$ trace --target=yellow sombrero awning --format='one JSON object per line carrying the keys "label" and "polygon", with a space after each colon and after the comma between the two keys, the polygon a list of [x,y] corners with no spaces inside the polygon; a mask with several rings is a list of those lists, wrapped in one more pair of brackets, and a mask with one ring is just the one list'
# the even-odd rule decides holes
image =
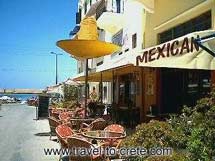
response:
{"label": "yellow sombrero awning", "polygon": [[62,40],[57,42],[57,46],[58,46],[68,53],[76,57],[81,58],[92,58],[99,57],[113,53],[115,51],[119,50],[119,47],[116,45],[109,43],[101,41],[95,40]]}
{"label": "yellow sombrero awning", "polygon": [[65,40],[61,40],[57,42],[57,46],[61,48],[65,51],[77,58],[94,58],[103,56],[108,55],[115,52],[120,49],[120,47],[114,44],[98,40],[98,34],[96,21],[94,17],[85,17],[87,18],[83,19],[80,25],[80,30],[77,34],[76,38],[74,39]]}

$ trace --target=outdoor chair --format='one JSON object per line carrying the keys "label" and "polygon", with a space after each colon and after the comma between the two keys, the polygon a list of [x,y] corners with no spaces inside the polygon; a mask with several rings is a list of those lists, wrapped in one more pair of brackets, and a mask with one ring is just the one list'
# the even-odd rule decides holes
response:
{"label": "outdoor chair", "polygon": [[71,112],[62,112],[59,114],[59,118],[62,123],[67,125],[73,129],[75,125],[76,124],[72,124],[70,120],[73,116],[74,118],[74,113],[70,111]]}
{"label": "outdoor chair", "polygon": [[[100,146],[97,147],[90,142],[85,139],[86,138],[76,137],[72,136],[67,139],[68,144],[68,148],[71,150],[72,149],[85,148],[91,150],[89,149],[100,148]],[[74,151],[70,151],[69,161],[104,161],[104,159],[102,155],[88,155],[86,156],[74,155]]]}
{"label": "outdoor chair", "polygon": [[[68,148],[67,139],[69,137],[75,134],[73,130],[68,126],[63,124],[64,125],[58,125],[55,130],[56,132],[56,134],[58,138],[58,140],[61,146],[61,149],[65,149]],[[62,156],[62,154],[61,152],[59,160],[61,160]]]}
{"label": "outdoor chair", "polygon": [[81,124],[81,131],[97,130],[102,130],[106,127],[107,123],[107,121],[102,118],[99,118],[95,120],[91,123],[90,124],[84,123]]}
{"label": "outdoor chair", "polygon": [[62,111],[62,109],[50,109],[49,113],[50,111],[49,116],[51,117],[55,117],[53,118],[59,119],[59,115]]}
{"label": "outdoor chair", "polygon": [[66,120],[70,117],[68,113],[69,112],[61,112],[59,115],[59,119],[62,120]]}
{"label": "outdoor chair", "polygon": [[[103,130],[106,131],[120,133],[126,133],[125,128],[122,126],[118,124],[112,124],[110,125],[109,125]],[[122,139],[110,140],[106,139],[105,141],[104,139],[104,145],[108,146],[112,146],[118,148],[119,148],[120,145],[122,141]],[[113,143],[113,144],[110,143],[114,142]]]}
{"label": "outdoor chair", "polygon": [[50,139],[51,141],[51,137],[54,135],[56,135],[55,127],[56,128],[59,124],[60,126],[61,122],[55,118],[53,117],[48,117],[49,124],[50,128]]}

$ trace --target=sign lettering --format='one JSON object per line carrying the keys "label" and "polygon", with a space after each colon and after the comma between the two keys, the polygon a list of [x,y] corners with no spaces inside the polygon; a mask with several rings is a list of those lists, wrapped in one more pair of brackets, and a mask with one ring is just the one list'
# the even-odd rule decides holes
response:
{"label": "sign lettering", "polygon": [[185,37],[180,44],[179,40],[174,40],[176,41],[166,43],[161,46],[155,47],[148,50],[145,50],[142,54],[137,56],[136,59],[136,63],[138,67],[139,63],[146,63],[161,59],[164,59],[171,56],[176,56],[185,54],[190,53],[192,53],[194,50],[199,51],[199,46],[194,42],[194,38],[193,37],[190,39],[187,37]]}

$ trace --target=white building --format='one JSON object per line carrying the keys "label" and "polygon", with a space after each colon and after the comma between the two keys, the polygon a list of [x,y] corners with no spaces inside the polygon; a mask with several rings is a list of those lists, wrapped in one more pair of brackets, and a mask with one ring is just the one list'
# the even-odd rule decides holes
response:
{"label": "white building", "polygon": [[[136,51],[140,51],[143,47],[143,42],[144,16],[145,10],[143,4],[137,1],[133,0],[79,0],[78,7],[78,12],[76,15],[76,21],[77,25],[74,29],[74,31],[69,35],[74,36],[78,30],[77,29],[79,26],[80,20],[86,16],[90,16],[94,15],[96,17],[97,21],[99,36],[99,40],[114,43],[120,46],[122,46],[122,50],[116,53],[113,53],[110,55],[98,58],[90,59],[88,65],[89,63],[90,75],[96,72],[98,76],[92,76],[92,79],[89,78],[89,91],[92,91],[92,87],[96,87],[97,92],[100,93],[99,83],[101,78],[98,72],[104,71],[114,66],[109,66],[114,62],[118,62],[119,59],[123,59],[127,54],[131,54]],[[104,103],[110,103],[113,101],[112,91],[114,89],[112,85],[113,81],[112,75],[111,73],[109,77],[103,76],[102,94]],[[78,61],[77,66],[78,72],[75,78],[77,80],[84,80],[85,65],[85,61]],[[123,65],[123,61],[119,61],[121,62],[114,64],[118,67]]]}

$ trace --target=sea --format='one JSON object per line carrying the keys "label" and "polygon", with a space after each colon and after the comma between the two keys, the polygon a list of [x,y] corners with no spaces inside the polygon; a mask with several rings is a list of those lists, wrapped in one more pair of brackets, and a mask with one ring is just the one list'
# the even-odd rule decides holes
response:
{"label": "sea", "polygon": [[37,94],[0,94],[0,98],[2,96],[7,96],[19,99],[22,101],[27,101],[25,100],[30,99],[34,97],[34,98],[38,96]]}

